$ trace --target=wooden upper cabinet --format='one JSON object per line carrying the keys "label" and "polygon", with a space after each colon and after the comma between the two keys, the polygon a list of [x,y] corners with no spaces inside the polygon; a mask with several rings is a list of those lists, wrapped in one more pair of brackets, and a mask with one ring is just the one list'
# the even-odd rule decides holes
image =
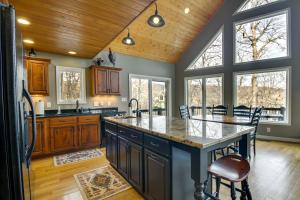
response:
{"label": "wooden upper cabinet", "polygon": [[50,62],[50,59],[36,58],[27,57],[25,58],[27,70],[28,83],[28,87],[30,94],[35,95],[43,95],[48,96],[49,94],[49,89],[48,70],[48,66]]}
{"label": "wooden upper cabinet", "polygon": [[91,73],[91,77],[92,83],[91,82],[92,88],[92,94],[93,96],[98,95],[108,95],[106,94],[113,95],[120,95],[120,74],[121,68],[109,67],[105,67],[91,66],[90,69]]}

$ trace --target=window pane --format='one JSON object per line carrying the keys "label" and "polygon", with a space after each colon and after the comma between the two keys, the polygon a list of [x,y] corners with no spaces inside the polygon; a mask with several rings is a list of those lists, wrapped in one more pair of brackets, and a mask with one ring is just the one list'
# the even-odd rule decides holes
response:
{"label": "window pane", "polygon": [[187,68],[187,70],[192,70],[209,67],[218,66],[222,65],[223,63],[223,49],[222,45],[223,41],[223,33],[221,29],[216,35],[203,52],[201,52],[199,56],[194,63]]}
{"label": "window pane", "polygon": [[210,78],[207,78],[206,81],[206,101],[207,113],[209,113],[210,109],[208,109],[214,105],[222,105],[223,103],[222,98],[223,100],[223,88],[222,90],[223,84],[222,77],[214,77]]}
{"label": "window pane", "polygon": [[167,112],[166,113],[167,97],[167,90],[166,86],[167,84],[166,82],[158,81],[152,81],[152,110],[153,115],[162,115],[166,116]]}
{"label": "window pane", "polygon": [[242,5],[243,6],[239,8],[238,12],[240,12],[254,8],[265,5],[271,3],[278,1],[280,0],[248,0]]}
{"label": "window pane", "polygon": [[236,34],[235,45],[236,43],[235,58],[236,63],[253,61],[273,58],[284,57],[288,55],[287,22],[287,11],[278,14],[274,16],[269,17],[244,23],[237,24],[235,27]]}
{"label": "window pane", "polygon": [[240,75],[236,75],[236,81],[235,85],[236,95],[236,101],[237,105],[244,105],[248,106],[252,105],[252,107],[263,106],[264,108],[263,116],[262,120],[273,121],[287,121],[287,77],[288,71],[277,71],[275,72],[256,73]]}
{"label": "window pane", "polygon": [[187,83],[187,98],[188,106],[190,107],[191,111],[190,115],[201,115],[202,113],[202,79],[194,79],[192,80],[188,80]]}
{"label": "window pane", "polygon": [[61,72],[61,97],[64,101],[68,101],[71,100],[71,101],[75,100],[80,99],[81,83],[81,73],[75,72]]}
{"label": "window pane", "polygon": [[[142,114],[149,114],[149,89],[148,85],[149,81],[148,79],[132,78],[131,79],[131,98],[136,98],[139,102],[139,107],[142,111]],[[136,109],[136,105],[133,105],[133,110],[135,110]]]}

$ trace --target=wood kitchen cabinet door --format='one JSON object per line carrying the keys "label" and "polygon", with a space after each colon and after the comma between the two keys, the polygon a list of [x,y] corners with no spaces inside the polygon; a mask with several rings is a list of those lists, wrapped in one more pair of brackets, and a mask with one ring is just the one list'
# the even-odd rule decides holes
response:
{"label": "wood kitchen cabinet door", "polygon": [[48,66],[51,60],[47,59],[37,58],[32,58],[26,57],[25,60],[26,60],[27,74],[28,83],[28,87],[30,94],[37,95],[43,95],[48,96],[49,94],[49,89],[48,70]]}
{"label": "wood kitchen cabinet door", "polygon": [[118,142],[117,135],[113,133],[107,131],[106,134],[106,156],[107,158],[114,167],[117,168],[118,159],[117,155],[118,147]]}
{"label": "wood kitchen cabinet door", "polygon": [[[43,130],[44,130],[44,124],[43,120],[37,119],[36,122],[36,141],[33,153],[32,152],[32,156],[38,156],[43,154],[44,152],[44,147],[45,143],[44,140],[45,134]],[[28,122],[28,126],[29,142],[31,145],[32,137],[32,120],[29,120]]]}
{"label": "wood kitchen cabinet door", "polygon": [[80,140],[79,138],[80,143],[80,147],[93,147],[100,146],[99,127],[99,125],[95,124],[86,124],[84,125],[80,125]]}
{"label": "wood kitchen cabinet door", "polygon": [[144,168],[145,178],[145,195],[147,199],[156,200],[166,200],[170,199],[170,164],[169,159],[168,159],[153,152],[148,150],[145,150],[144,154],[145,170]]}
{"label": "wood kitchen cabinet door", "polygon": [[93,96],[98,95],[120,95],[120,85],[119,87],[120,81],[120,74],[121,68],[98,66],[92,66],[90,67],[91,75],[91,82],[92,94]]}
{"label": "wood kitchen cabinet door", "polygon": [[50,128],[51,140],[51,152],[55,153],[56,152],[61,152],[74,149],[77,148],[78,144],[77,126],[76,125],[74,126],[70,126],[52,127]]}
{"label": "wood kitchen cabinet door", "polygon": [[104,69],[98,68],[96,68],[95,71],[95,94],[97,95],[104,94],[108,93],[108,71]]}
{"label": "wood kitchen cabinet door", "polygon": [[109,93],[116,95],[119,95],[120,93],[120,86],[119,88],[120,82],[119,84],[120,79],[119,75],[121,73],[118,71],[110,70],[109,73]]}

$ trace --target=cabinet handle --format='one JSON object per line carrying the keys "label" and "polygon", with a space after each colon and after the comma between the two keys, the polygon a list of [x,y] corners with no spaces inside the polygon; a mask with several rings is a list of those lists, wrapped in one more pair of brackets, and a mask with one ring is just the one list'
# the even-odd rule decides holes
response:
{"label": "cabinet handle", "polygon": [[150,143],[152,146],[159,147],[159,144],[155,143],[151,141]]}
{"label": "cabinet handle", "polygon": [[131,136],[130,134],[131,138],[137,138],[138,136],[131,134]]}
{"label": "cabinet handle", "polygon": [[151,153],[150,156],[151,157],[154,159],[158,159],[158,157]]}
{"label": "cabinet handle", "polygon": [[124,131],[120,130],[119,129],[119,133],[126,133]]}

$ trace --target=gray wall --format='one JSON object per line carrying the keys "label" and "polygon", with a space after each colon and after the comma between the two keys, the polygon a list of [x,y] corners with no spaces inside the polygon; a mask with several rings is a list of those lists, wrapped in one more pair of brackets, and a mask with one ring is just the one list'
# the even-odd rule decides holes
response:
{"label": "gray wall", "polygon": [[[121,96],[99,95],[100,96],[91,97],[90,87],[90,79],[88,71],[86,71],[86,84],[87,100],[87,104],[81,105],[84,107],[94,107],[94,102],[98,102],[103,107],[117,106],[121,110],[128,111],[128,102],[126,101],[122,102],[120,98],[125,97],[128,99],[128,77],[129,73],[139,74],[153,76],[159,76],[168,77],[172,78],[172,82],[175,82],[175,68],[174,64],[171,64],[157,61],[149,60],[132,56],[129,56],[121,54],[117,54],[117,59],[116,66],[123,68],[120,78]],[[60,65],[58,66],[75,67],[88,68],[92,63],[92,59],[87,59],[79,58],[72,56],[68,56],[49,53],[43,52],[37,52],[37,57],[47,58],[51,59],[51,63],[49,66],[49,84],[50,94],[48,97],[38,96],[33,97],[34,101],[42,100],[45,101],[45,109],[55,109],[59,106],[62,108],[60,109],[74,108],[74,105],[58,105],[56,103],[56,85],[55,70],[55,66]],[[106,61],[102,65],[109,66],[110,65],[107,59],[107,52],[102,52],[98,54]],[[175,99],[175,95],[173,91],[175,87],[173,84],[172,92],[173,96],[172,100],[174,105]],[[49,108],[46,107],[46,102],[51,102],[52,106]]]}
{"label": "gray wall", "polygon": [[[184,77],[196,76],[213,74],[224,73],[224,103],[231,105],[233,104],[233,72],[238,71],[245,71],[259,69],[292,66],[292,87],[291,112],[291,126],[281,125],[260,125],[259,134],[278,137],[296,138],[300,139],[300,108],[299,104],[300,100],[300,79],[297,77],[300,73],[300,56],[298,56],[300,49],[300,43],[298,40],[300,33],[299,19],[300,19],[300,0],[287,0],[272,4],[266,7],[263,7],[234,16],[232,15],[244,0],[225,0],[224,4],[211,21],[196,38],[193,42],[191,47],[187,50],[176,64],[176,107],[184,103]],[[233,65],[233,22],[245,19],[275,11],[280,10],[285,8],[290,8],[291,20],[291,58],[261,61],[254,63],[237,64]],[[200,52],[219,29],[224,24],[224,67],[218,68],[206,69],[190,72],[184,72],[186,68]],[[271,127],[271,132],[267,133],[266,128]]]}

